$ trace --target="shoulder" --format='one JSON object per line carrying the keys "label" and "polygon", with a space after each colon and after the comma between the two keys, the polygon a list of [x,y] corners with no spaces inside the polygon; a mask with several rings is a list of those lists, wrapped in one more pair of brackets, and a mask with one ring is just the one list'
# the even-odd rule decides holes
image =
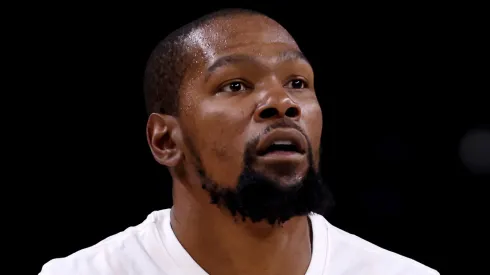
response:
{"label": "shoulder", "polygon": [[315,218],[321,220],[327,231],[327,239],[328,245],[327,258],[327,269],[332,270],[331,274],[387,274],[406,275],[410,274],[431,275],[440,275],[437,271],[414,260],[396,253],[380,247],[357,236],[349,233],[331,224],[320,215],[314,215]]}
{"label": "shoulder", "polygon": [[143,262],[145,266],[148,266],[148,262],[152,262],[152,259],[148,259],[147,249],[151,249],[150,244],[157,243],[156,228],[155,223],[166,216],[169,211],[167,210],[156,211],[148,215],[147,219],[138,225],[130,227],[123,231],[109,237],[92,246],[85,248],[65,257],[53,259],[44,264],[39,275],[69,275],[102,274],[130,274],[132,269],[137,265]]}

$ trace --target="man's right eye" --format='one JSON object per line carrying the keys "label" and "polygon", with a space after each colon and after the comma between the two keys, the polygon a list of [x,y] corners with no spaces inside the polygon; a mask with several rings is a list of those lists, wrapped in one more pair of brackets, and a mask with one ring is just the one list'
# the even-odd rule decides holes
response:
{"label": "man's right eye", "polygon": [[238,81],[234,81],[226,85],[221,88],[221,91],[226,92],[237,92],[246,90],[246,85],[245,87],[244,83]]}

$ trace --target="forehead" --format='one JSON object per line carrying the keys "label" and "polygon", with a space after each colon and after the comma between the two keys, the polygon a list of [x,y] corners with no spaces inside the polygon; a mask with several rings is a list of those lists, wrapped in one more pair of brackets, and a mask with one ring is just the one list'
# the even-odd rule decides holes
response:
{"label": "forehead", "polygon": [[194,61],[192,66],[201,67],[208,65],[223,55],[237,54],[264,57],[278,57],[282,52],[290,50],[299,50],[295,41],[287,31],[275,21],[266,17],[259,15],[234,15],[227,17],[220,17],[212,20],[206,23],[202,26],[194,30],[186,37],[185,42]]}

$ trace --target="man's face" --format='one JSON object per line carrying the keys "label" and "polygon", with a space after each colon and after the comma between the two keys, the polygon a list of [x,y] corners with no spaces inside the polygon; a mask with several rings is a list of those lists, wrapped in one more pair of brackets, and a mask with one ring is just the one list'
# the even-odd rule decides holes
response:
{"label": "man's face", "polygon": [[240,15],[230,18],[220,18],[214,20],[206,26],[194,31],[187,39],[194,61],[185,76],[181,92],[179,120],[186,140],[187,153],[186,158],[192,160],[195,167],[216,187],[223,189],[234,190],[252,177],[256,183],[262,181],[277,185],[276,191],[292,192],[304,183],[305,178],[315,177],[319,165],[322,124],[322,114],[314,89],[313,70],[290,35],[272,20],[258,16]]}

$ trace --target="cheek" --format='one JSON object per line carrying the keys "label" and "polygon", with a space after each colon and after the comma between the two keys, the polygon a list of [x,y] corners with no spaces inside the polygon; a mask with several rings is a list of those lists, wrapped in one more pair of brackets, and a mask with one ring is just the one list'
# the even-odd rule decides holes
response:
{"label": "cheek", "polygon": [[302,113],[304,125],[303,126],[306,132],[311,143],[313,153],[315,162],[318,162],[320,158],[320,152],[319,150],[321,145],[321,141],[323,122],[322,113],[321,109],[318,103],[314,103],[306,105],[302,110]]}
{"label": "cheek", "polygon": [[216,100],[212,101],[210,100],[201,102],[194,115],[196,130],[193,139],[197,142],[202,162],[205,170],[211,178],[220,184],[227,185],[233,185],[243,168],[243,156],[246,140],[244,133],[249,120],[249,117],[243,109],[236,108],[230,104],[224,104]]}
{"label": "cheek", "polygon": [[222,104],[211,102],[203,102],[200,106],[197,118],[200,124],[201,133],[206,136],[206,140],[208,140],[212,143],[206,145],[211,149],[214,150],[216,155],[223,158],[227,158],[234,157],[235,153],[243,150],[243,133],[248,121],[247,117],[244,111],[240,109],[231,107],[229,104]]}

